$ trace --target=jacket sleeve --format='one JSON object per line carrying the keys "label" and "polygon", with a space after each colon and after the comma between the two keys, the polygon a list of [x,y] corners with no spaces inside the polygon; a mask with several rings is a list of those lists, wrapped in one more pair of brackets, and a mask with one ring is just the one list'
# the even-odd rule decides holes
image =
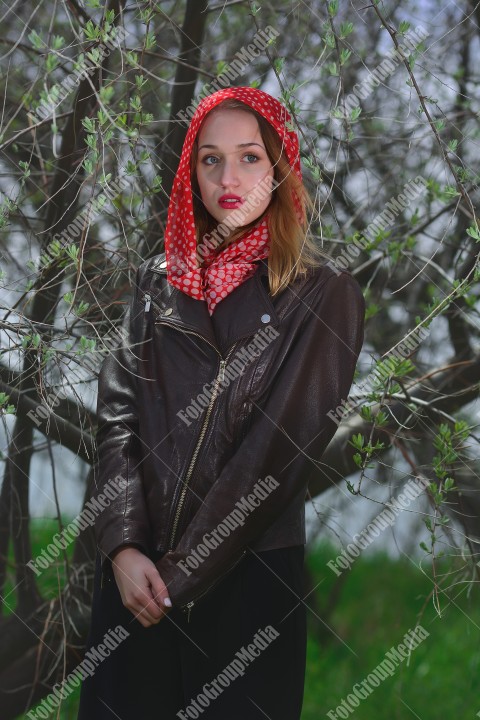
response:
{"label": "jacket sleeve", "polygon": [[[208,492],[201,507],[186,528],[175,549],[166,553],[156,564],[174,605],[184,606],[203,594],[241,558],[247,546],[257,540],[282,513],[315,471],[322,455],[337,429],[337,424],[329,416],[348,396],[357,360],[363,341],[364,299],[357,282],[349,273],[328,276],[315,294],[292,348],[280,366],[265,398],[255,405],[249,431]],[[271,492],[226,537],[211,533],[249,495],[258,481],[271,475]],[[185,562],[196,548],[205,541],[206,532],[212,548],[219,540],[219,545],[208,553],[197,553],[193,562]]]}
{"label": "jacket sleeve", "polygon": [[141,470],[141,447],[138,430],[137,398],[137,362],[136,347],[139,340],[134,337],[135,316],[144,310],[137,298],[138,270],[132,296],[124,318],[119,346],[109,352],[103,363],[99,374],[97,408],[98,423],[97,436],[97,459],[95,476],[96,498],[103,496],[105,506],[96,517],[95,530],[98,547],[102,555],[102,562],[109,558],[115,549],[124,545],[133,545],[148,553],[150,531],[146,509]]}

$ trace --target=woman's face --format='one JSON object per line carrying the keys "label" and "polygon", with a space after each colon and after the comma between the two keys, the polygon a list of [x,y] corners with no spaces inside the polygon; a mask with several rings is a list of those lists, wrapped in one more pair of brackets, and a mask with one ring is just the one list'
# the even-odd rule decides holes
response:
{"label": "woman's face", "polygon": [[220,109],[207,115],[198,137],[198,155],[196,171],[202,202],[209,213],[220,223],[231,217],[233,227],[241,227],[254,221],[262,215],[270,203],[274,172],[263,142],[257,120],[251,113],[238,109]]}

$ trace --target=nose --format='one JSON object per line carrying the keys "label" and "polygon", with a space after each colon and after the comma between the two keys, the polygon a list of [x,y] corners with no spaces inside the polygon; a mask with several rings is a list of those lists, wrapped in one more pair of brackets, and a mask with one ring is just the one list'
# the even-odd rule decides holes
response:
{"label": "nose", "polygon": [[228,157],[223,160],[221,167],[220,182],[223,188],[234,187],[238,186],[239,182],[238,175],[235,162],[233,158],[228,158]]}

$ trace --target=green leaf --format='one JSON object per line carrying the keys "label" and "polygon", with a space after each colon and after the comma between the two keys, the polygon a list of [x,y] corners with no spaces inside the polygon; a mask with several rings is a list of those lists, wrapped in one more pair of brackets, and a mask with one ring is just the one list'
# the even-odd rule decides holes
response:
{"label": "green leaf", "polygon": [[369,303],[367,307],[366,308],[365,315],[365,319],[366,321],[375,316],[379,313],[380,309],[381,309],[379,305],[375,303]]}
{"label": "green leaf", "polygon": [[100,39],[102,32],[101,28],[97,26],[90,20],[84,25],[84,31],[86,40],[91,41],[96,41]]}
{"label": "green leaf", "polygon": [[478,227],[470,226],[466,231],[468,235],[477,241],[477,242],[480,241],[480,232]]}
{"label": "green leaf", "polygon": [[53,71],[58,65],[58,57],[51,53],[47,55],[46,62],[46,67],[47,73],[49,73]]}
{"label": "green leaf", "polygon": [[145,48],[148,50],[152,50],[156,45],[156,38],[154,33],[152,32],[148,32],[145,36]]}
{"label": "green leaf", "polygon": [[89,118],[90,117],[86,117],[82,119],[82,124],[87,132],[90,133],[96,133],[96,124],[95,119]]}
{"label": "green leaf", "polygon": [[350,481],[346,480],[347,489],[348,489],[351,494],[357,494],[353,485]]}
{"label": "green leaf", "polygon": [[335,107],[331,112],[331,116],[334,118],[342,120],[345,118],[345,114],[344,110],[341,109],[341,107]]}
{"label": "green leaf", "polygon": [[97,111],[97,115],[99,122],[99,126],[101,127],[107,123],[109,122],[109,118],[106,112],[101,108]]}
{"label": "green leaf", "polygon": [[153,179],[151,190],[152,193],[157,193],[161,191],[162,189],[162,177],[158,175],[156,175]]}
{"label": "green leaf", "polygon": [[359,450],[362,450],[364,446],[365,442],[365,440],[364,436],[360,433],[356,434],[358,435],[353,435],[351,439],[349,442],[352,446]]}
{"label": "green leaf", "polygon": [[102,86],[99,92],[100,98],[104,105],[108,105],[113,97],[115,92],[115,89],[113,85],[106,86]]}
{"label": "green leaf", "polygon": [[460,195],[460,193],[456,188],[455,186],[446,185],[443,192],[444,196],[449,199],[452,198],[456,197]]}
{"label": "green leaf", "polygon": [[136,163],[130,160],[128,160],[125,166],[125,171],[127,175],[131,175],[132,176],[136,175],[137,171],[137,167]]}
{"label": "green leaf", "polygon": [[76,263],[78,260],[79,252],[79,248],[75,245],[71,244],[73,245],[68,245],[65,250],[66,250],[66,254]]}
{"label": "green leaf", "polygon": [[98,181],[101,185],[105,185],[109,183],[111,181],[112,177],[112,173],[109,173],[105,174],[105,172],[103,172]]}
{"label": "green leaf", "polygon": [[132,51],[127,51],[126,54],[127,63],[133,67],[135,68],[138,67],[138,54]]}
{"label": "green leaf", "polygon": [[338,11],[338,0],[331,0],[328,4],[328,12],[331,18],[337,15]]}
{"label": "green leaf", "polygon": [[78,305],[74,310],[75,314],[78,316],[85,314],[89,307],[90,306],[88,302],[81,301]]}
{"label": "green leaf", "polygon": [[59,50],[63,48],[65,44],[65,40],[63,36],[55,35],[54,34],[52,46],[54,50]]}
{"label": "green leaf", "polygon": [[444,489],[447,493],[450,490],[454,489],[455,485],[454,479],[450,477],[449,477],[445,480],[444,485]]}
{"label": "green leaf", "polygon": [[91,50],[87,52],[87,58],[95,65],[99,65],[101,61],[101,56],[100,52],[98,48],[92,48]]}
{"label": "green leaf", "polygon": [[388,419],[388,416],[383,411],[379,411],[376,415],[375,418],[375,422],[378,427],[383,426],[387,423]]}
{"label": "green leaf", "polygon": [[371,406],[362,406],[360,409],[360,414],[363,419],[368,422],[374,421],[373,420],[372,410]]}
{"label": "green leaf", "polygon": [[93,135],[87,135],[85,139],[85,141],[86,145],[92,149],[96,149],[97,144],[97,140],[95,136]]}
{"label": "green leaf", "polygon": [[39,50],[43,50],[45,46],[45,45],[42,39],[35,30],[32,30],[28,37],[29,40],[35,49]]}
{"label": "green leaf", "polygon": [[149,80],[142,75],[135,75],[135,82],[136,88],[140,91],[143,87],[148,81]]}
{"label": "green leaf", "polygon": [[409,30],[411,26],[410,22],[406,21],[402,21],[399,26],[398,31],[400,34],[404,34]]}
{"label": "green leaf", "polygon": [[343,38],[347,36],[353,32],[354,26],[352,22],[342,22],[340,26],[340,37]]}
{"label": "green leaf", "polygon": [[361,468],[363,463],[363,460],[361,454],[357,453],[356,452],[353,456],[353,460],[357,466]]}
{"label": "green leaf", "polygon": [[81,336],[80,341],[80,349],[82,352],[91,352],[95,350],[96,344],[96,340],[93,338],[86,338],[85,336]]}
{"label": "green leaf", "polygon": [[140,112],[142,108],[142,103],[141,98],[137,95],[135,96],[130,98],[130,105],[132,109],[138,112]]}
{"label": "green leaf", "polygon": [[335,37],[333,33],[329,30],[326,34],[324,40],[325,44],[332,49],[336,48],[335,47]]}

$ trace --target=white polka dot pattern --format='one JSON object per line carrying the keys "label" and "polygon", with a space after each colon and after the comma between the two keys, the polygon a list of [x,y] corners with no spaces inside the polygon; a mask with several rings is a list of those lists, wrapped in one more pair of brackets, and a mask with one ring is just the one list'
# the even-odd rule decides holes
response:
{"label": "white polka dot pattern", "polygon": [[[196,248],[196,233],[193,210],[192,191],[190,179],[190,158],[193,145],[201,123],[206,114],[221,102],[229,98],[238,99],[260,113],[274,128],[281,139],[285,154],[292,169],[301,180],[301,173],[298,138],[295,132],[287,128],[291,125],[291,118],[285,107],[273,97],[263,91],[248,87],[230,87],[219,91],[203,99],[199,104],[187,132],[170,199],[165,237],[165,247],[168,283],[195,299],[207,302],[208,311],[211,316],[217,304],[256,271],[255,261],[268,257],[270,244],[266,218],[244,236],[238,238],[216,255],[214,250],[202,252],[204,267],[198,268]],[[295,195],[292,200],[301,214],[300,203]]]}

